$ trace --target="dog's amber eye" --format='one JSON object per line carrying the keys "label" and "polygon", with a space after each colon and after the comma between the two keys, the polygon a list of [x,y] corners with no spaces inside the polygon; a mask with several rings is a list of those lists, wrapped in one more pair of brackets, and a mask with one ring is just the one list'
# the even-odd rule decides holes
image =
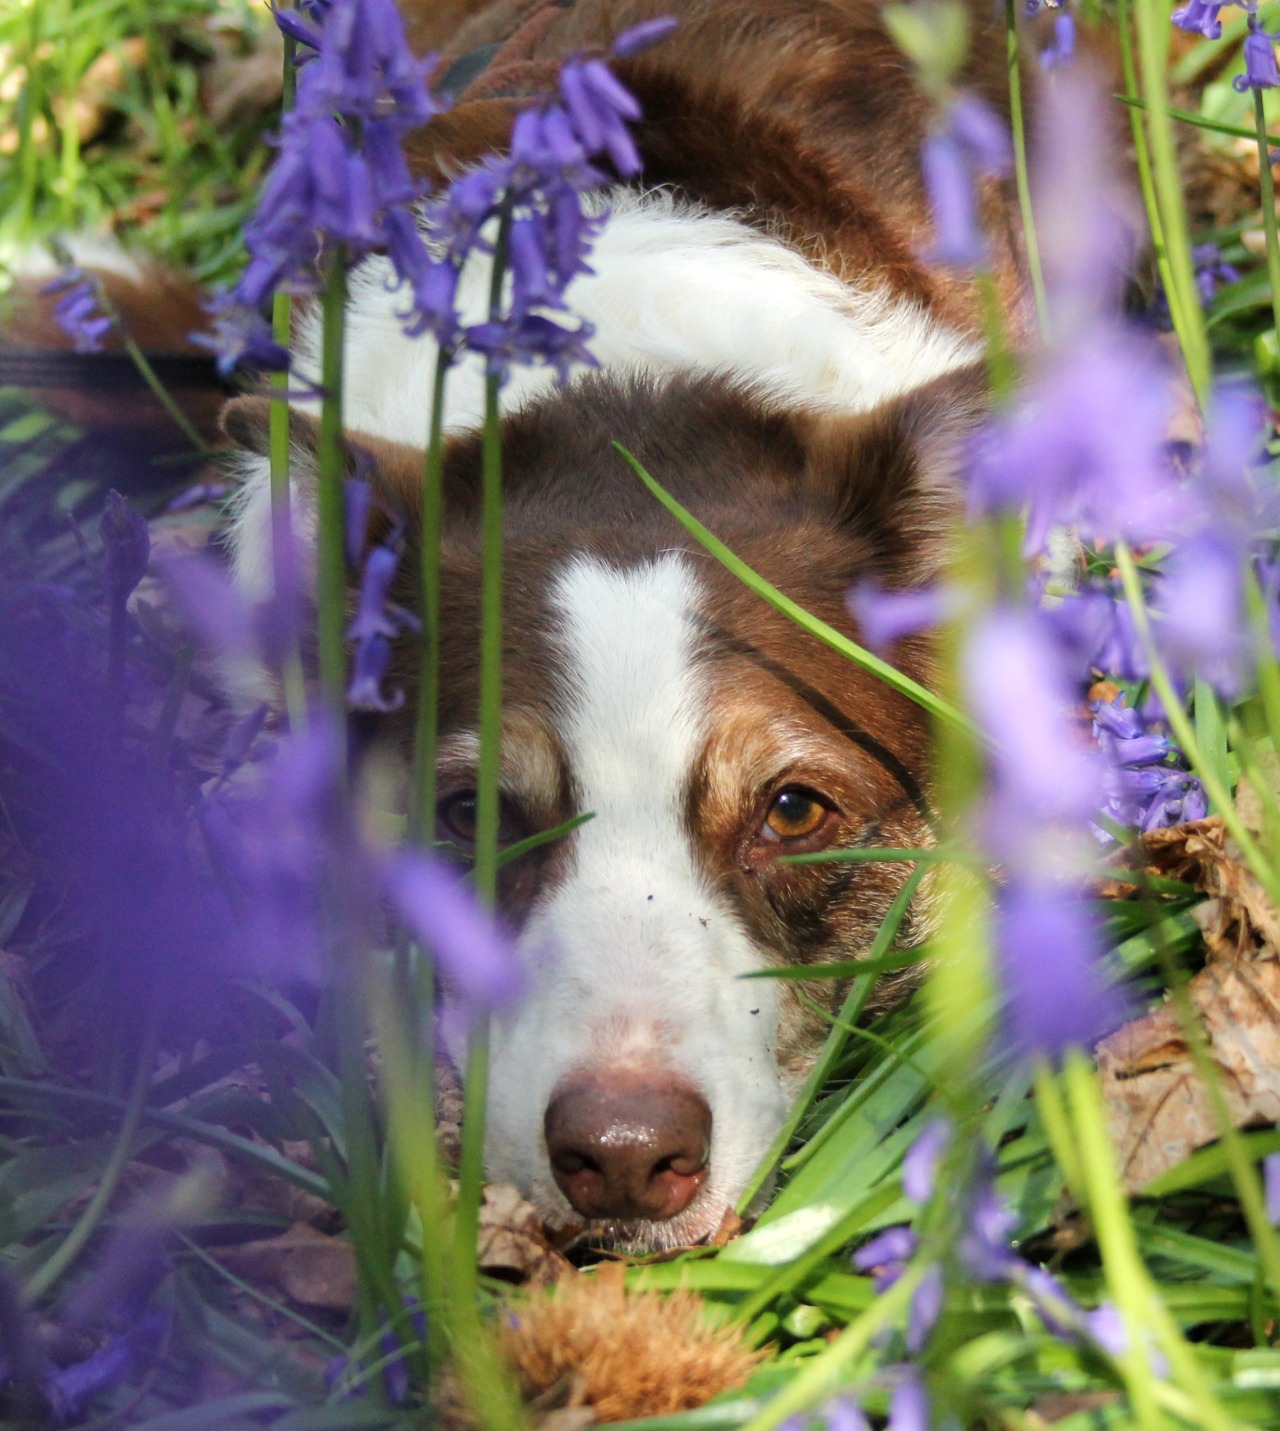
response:
{"label": "dog's amber eye", "polygon": [[790,840],[801,839],[814,833],[824,822],[828,814],[828,807],[807,791],[796,788],[789,788],[781,791],[774,799],[767,813],[765,823],[767,832],[776,839]]}
{"label": "dog's amber eye", "polygon": [[465,790],[448,797],[440,802],[437,812],[441,836],[464,845],[473,844],[476,838],[477,804],[476,791]]}
{"label": "dog's amber eye", "polygon": [[[464,847],[474,846],[477,832],[477,798],[475,790],[462,790],[442,800],[437,807],[438,837]],[[500,847],[506,847],[522,837],[527,830],[516,809],[503,799],[500,806],[498,841]]]}

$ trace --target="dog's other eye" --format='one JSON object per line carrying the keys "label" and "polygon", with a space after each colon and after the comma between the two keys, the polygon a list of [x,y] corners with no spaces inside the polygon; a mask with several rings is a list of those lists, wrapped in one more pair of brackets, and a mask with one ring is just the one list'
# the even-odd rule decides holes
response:
{"label": "dog's other eye", "polygon": [[790,787],[778,792],[769,808],[762,833],[767,839],[796,840],[812,835],[822,826],[830,812],[829,807],[810,792],[800,788]]}
{"label": "dog's other eye", "polygon": [[[438,836],[464,847],[474,846],[477,830],[477,796],[475,790],[461,790],[443,799],[437,806]],[[500,804],[498,842],[500,847],[505,847],[522,837],[521,821],[505,799]]]}

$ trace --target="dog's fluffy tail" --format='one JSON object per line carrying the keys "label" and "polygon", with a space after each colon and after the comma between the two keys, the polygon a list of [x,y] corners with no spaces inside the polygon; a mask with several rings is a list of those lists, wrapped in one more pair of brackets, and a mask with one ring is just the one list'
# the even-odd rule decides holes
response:
{"label": "dog's fluffy tail", "polygon": [[[152,395],[128,354],[118,330],[106,334],[100,354],[75,354],[72,340],[60,327],[53,313],[59,297],[42,291],[63,267],[48,248],[31,248],[15,263],[13,287],[0,301],[0,385],[29,388],[42,402],[87,431],[114,436],[140,450],[178,452],[186,441],[170,415]],[[209,445],[218,440],[217,416],[226,395],[208,351],[192,341],[191,335],[209,327],[199,288],[191,279],[150,260],[135,258],[113,241],[80,234],[62,243],[75,265],[99,281],[121,325],[146,356],[173,400]]]}

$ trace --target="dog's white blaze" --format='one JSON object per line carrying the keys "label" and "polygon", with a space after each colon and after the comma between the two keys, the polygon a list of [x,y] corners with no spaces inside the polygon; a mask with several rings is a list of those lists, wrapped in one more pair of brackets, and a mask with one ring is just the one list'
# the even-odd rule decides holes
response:
{"label": "dog's white blaze", "polygon": [[486,1163],[490,1177],[517,1183],[547,1218],[562,1222],[574,1216],[551,1178],[543,1132],[544,1112],[554,1089],[572,1071],[622,1062],[677,1070],[701,1090],[713,1112],[711,1174],[701,1197],[681,1218],[651,1227],[653,1245],[671,1244],[709,1233],[742,1188],[786,1112],[773,1051],[778,1017],[772,982],[738,978],[763,962],[733,913],[700,876],[684,811],[691,769],[704,741],[707,691],[696,661],[693,620],[698,600],[697,582],[683,558],[668,554],[638,568],[620,571],[591,558],[577,557],[556,577],[552,591],[565,683],[558,733],[581,807],[595,816],[575,834],[571,872],[540,901],[520,940],[532,981],[529,996],[495,1025]]}
{"label": "dog's white blaze", "polygon": [[[729,374],[788,403],[849,411],[865,410],[975,360],[982,350],[962,334],[946,329],[916,306],[875,289],[850,287],[768,235],[731,216],[677,202],[665,191],[639,195],[625,189],[605,196],[612,209],[590,256],[594,272],[575,279],[566,293],[568,309],[596,329],[589,346],[602,369],[667,377],[680,372]],[[347,429],[421,447],[426,442],[437,349],[431,337],[406,338],[401,319],[409,301],[385,258],[372,257],[353,274],[346,329],[344,419]],[[238,574],[253,595],[269,590],[269,466],[265,459],[250,458],[234,538]],[[457,431],[482,425],[485,383],[480,359],[470,354],[450,372],[444,427]],[[515,368],[501,395],[502,410],[514,411],[552,390],[554,375],[546,368]],[[459,283],[459,300],[467,322],[483,320],[490,290],[489,260],[481,255],[468,264]],[[302,320],[295,365],[303,376],[319,377],[320,341],[318,312],[313,308]]]}

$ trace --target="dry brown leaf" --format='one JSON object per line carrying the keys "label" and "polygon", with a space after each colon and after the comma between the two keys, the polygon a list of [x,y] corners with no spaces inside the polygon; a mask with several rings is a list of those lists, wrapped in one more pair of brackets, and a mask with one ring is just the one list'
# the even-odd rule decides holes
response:
{"label": "dry brown leaf", "polygon": [[[1097,1048],[1097,1060],[1110,1134],[1120,1158],[1123,1180],[1128,1191],[1139,1192],[1155,1178],[1219,1136],[1220,1129],[1186,1043],[1177,1011],[1171,1001],[1120,1029]],[[1210,964],[1190,981],[1187,992],[1202,1027],[1209,1054],[1220,1073],[1221,1087],[1232,1122],[1236,1127],[1280,1121],[1280,965],[1273,961],[1221,961]]]}
{"label": "dry brown leaf", "polygon": [[270,1285],[290,1301],[300,1306],[348,1312],[356,1300],[356,1265],[352,1245],[344,1239],[325,1234],[301,1221],[278,1236],[216,1251],[216,1259],[237,1275],[257,1286]]}
{"label": "dry brown leaf", "polygon": [[490,1184],[485,1187],[479,1216],[477,1262],[482,1271],[536,1287],[548,1286],[574,1273],[571,1264],[548,1240],[539,1216],[512,1184]]}
{"label": "dry brown leaf", "polygon": [[[1280,912],[1242,860],[1219,815],[1148,833],[1139,841],[1145,872],[1181,880],[1211,896],[1207,903],[1194,912],[1204,931],[1210,959],[1232,961],[1245,957],[1274,959],[1280,946]],[[1119,895],[1134,888],[1120,876],[1102,886],[1106,894]]]}

